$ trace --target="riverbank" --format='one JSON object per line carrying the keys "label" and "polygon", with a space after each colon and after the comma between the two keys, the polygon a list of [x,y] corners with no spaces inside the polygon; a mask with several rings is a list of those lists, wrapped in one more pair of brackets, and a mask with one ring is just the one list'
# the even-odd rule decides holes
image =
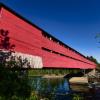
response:
{"label": "riverbank", "polygon": [[[45,68],[43,69],[32,69],[28,70],[28,76],[41,76],[50,77],[48,76],[55,77],[53,76],[61,77],[65,75],[67,75],[73,73],[77,73],[81,70],[77,69],[56,69],[50,68],[52,69]],[[47,76],[44,75],[49,75]]]}
{"label": "riverbank", "polygon": [[64,75],[57,75],[54,74],[50,75],[43,75],[42,78],[64,78]]}

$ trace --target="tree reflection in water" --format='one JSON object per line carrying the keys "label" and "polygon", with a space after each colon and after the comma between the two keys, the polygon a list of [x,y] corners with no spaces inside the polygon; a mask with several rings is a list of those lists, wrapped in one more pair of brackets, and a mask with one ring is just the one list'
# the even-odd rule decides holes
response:
{"label": "tree reflection in water", "polygon": [[38,95],[39,96],[45,98],[49,98],[49,100],[64,100],[65,99],[72,100],[69,94],[69,87],[68,83],[66,79],[49,79],[38,77],[31,77],[30,79],[30,83],[32,86],[34,92],[35,90]]}

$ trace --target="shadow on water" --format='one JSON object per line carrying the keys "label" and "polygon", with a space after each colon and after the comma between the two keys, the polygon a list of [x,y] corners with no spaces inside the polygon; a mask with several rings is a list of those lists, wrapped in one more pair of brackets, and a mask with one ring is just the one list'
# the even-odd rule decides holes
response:
{"label": "shadow on water", "polygon": [[93,89],[89,89],[87,85],[71,85],[71,87],[70,89],[69,82],[68,83],[67,79],[61,78],[57,79],[53,78],[52,80],[50,77],[50,79],[39,77],[30,77],[30,84],[32,85],[33,91],[35,91],[38,95],[39,96],[43,98],[49,98],[46,100],[100,100],[100,95],[99,97],[100,90],[98,90],[99,92],[98,94],[96,89],[96,93]]}

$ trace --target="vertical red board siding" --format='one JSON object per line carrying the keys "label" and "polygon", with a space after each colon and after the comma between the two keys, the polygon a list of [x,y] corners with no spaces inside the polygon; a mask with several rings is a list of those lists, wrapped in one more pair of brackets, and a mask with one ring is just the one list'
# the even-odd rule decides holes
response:
{"label": "vertical red board siding", "polygon": [[[15,49],[15,51],[28,54],[34,55],[42,57],[43,62],[43,66],[49,68],[73,68],[92,69],[96,67],[95,63],[92,62],[75,52],[69,49],[70,48],[65,48],[65,47],[60,45],[59,43],[55,42],[54,41],[47,38],[46,38],[42,35],[43,31],[39,29],[34,26],[31,25],[15,15],[6,9],[2,7],[2,11],[0,19],[0,29],[8,30],[9,32],[10,42],[16,46]],[[58,54],[54,54],[54,53],[43,50],[42,47],[46,48],[53,51],[57,52],[61,54],[63,54],[66,56],[62,56]],[[69,57],[66,57],[67,56]]]}

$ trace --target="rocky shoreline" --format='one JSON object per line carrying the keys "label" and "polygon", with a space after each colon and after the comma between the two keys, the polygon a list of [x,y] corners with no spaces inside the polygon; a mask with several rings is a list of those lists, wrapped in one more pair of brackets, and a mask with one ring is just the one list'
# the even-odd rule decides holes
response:
{"label": "rocky shoreline", "polygon": [[69,82],[73,84],[88,84],[88,78],[86,77],[71,77],[73,78],[69,79]]}

